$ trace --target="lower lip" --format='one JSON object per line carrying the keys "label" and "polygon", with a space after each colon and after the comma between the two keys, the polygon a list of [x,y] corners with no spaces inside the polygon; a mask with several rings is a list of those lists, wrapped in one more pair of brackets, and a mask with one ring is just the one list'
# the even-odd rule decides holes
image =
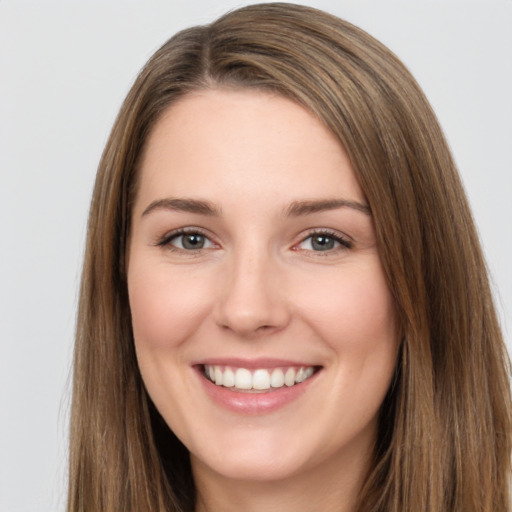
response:
{"label": "lower lip", "polygon": [[213,401],[219,405],[229,410],[240,414],[251,415],[258,415],[271,413],[285,406],[299,398],[309,387],[321,371],[318,371],[312,376],[303,382],[290,387],[284,386],[280,388],[274,388],[267,392],[238,392],[222,386],[217,386],[205,377],[202,371],[199,368],[197,372],[206,392]]}

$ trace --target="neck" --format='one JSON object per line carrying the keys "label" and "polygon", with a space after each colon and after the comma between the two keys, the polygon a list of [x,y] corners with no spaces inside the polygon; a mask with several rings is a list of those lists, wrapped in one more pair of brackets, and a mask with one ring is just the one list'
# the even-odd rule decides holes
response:
{"label": "neck", "polygon": [[197,501],[196,512],[260,512],[311,512],[312,509],[324,512],[354,512],[357,500],[369,463],[368,456],[348,459],[342,465],[339,458],[332,464],[326,464],[315,467],[307,472],[302,472],[277,481],[252,481],[229,479],[213,471],[193,456],[192,463],[197,493]]}

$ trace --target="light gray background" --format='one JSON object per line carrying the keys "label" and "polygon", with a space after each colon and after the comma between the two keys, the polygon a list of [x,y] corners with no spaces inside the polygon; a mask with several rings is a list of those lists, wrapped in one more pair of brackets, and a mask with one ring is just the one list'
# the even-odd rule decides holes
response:
{"label": "light gray background", "polygon": [[[64,511],[69,383],[76,301],[88,205],[96,167],[117,110],[141,65],[168,37],[181,28],[210,21],[227,10],[247,3],[232,0],[108,1],[46,1],[0,0],[0,417],[0,512]],[[404,0],[399,1],[311,0],[310,5],[323,8],[364,28],[394,50],[416,76],[433,105],[444,128],[465,182],[493,277],[498,306],[509,346],[512,342],[512,199],[512,1]]]}

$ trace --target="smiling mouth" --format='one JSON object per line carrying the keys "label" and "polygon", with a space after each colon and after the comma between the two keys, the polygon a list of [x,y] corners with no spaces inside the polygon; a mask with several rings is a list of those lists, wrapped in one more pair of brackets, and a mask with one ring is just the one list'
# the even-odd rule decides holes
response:
{"label": "smiling mouth", "polygon": [[304,366],[276,368],[268,369],[262,368],[249,370],[241,367],[237,367],[214,365],[203,365],[203,374],[207,380],[220,387],[228,388],[232,391],[250,393],[263,393],[277,390],[284,387],[292,387],[305,381],[312,377],[321,368],[316,366]]}

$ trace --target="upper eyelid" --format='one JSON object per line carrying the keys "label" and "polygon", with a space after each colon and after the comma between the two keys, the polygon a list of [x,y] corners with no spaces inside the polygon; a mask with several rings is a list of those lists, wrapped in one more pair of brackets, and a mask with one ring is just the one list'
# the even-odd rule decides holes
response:
{"label": "upper eyelid", "polygon": [[339,239],[351,244],[354,242],[352,237],[338,230],[326,228],[311,228],[304,233],[300,235],[301,237],[299,243],[315,235],[321,235],[328,236]]}
{"label": "upper eyelid", "polygon": [[211,235],[205,230],[201,228],[193,226],[187,227],[178,228],[167,232],[161,236],[157,238],[155,245],[165,245],[169,243],[173,239],[177,237],[189,234],[198,234],[205,237],[213,243],[217,243]]}

